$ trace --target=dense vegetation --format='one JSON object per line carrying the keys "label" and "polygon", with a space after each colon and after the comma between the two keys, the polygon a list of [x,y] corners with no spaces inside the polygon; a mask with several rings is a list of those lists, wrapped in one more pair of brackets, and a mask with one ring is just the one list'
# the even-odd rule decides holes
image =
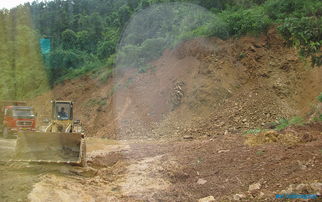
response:
{"label": "dense vegetation", "polygon": [[[126,57],[133,58],[133,65],[139,68],[145,65],[148,61],[159,57],[164,48],[172,47],[182,40],[200,36],[215,36],[225,39],[229,37],[237,37],[247,34],[259,34],[266,31],[272,25],[276,26],[288,43],[299,48],[301,56],[312,58],[312,65],[322,65],[321,47],[322,41],[322,2],[318,0],[220,0],[181,0],[177,1],[169,0],[54,0],[52,1],[27,3],[23,6],[8,11],[3,9],[0,13],[0,19],[3,27],[7,27],[8,33],[15,35],[19,38],[18,34],[23,32],[26,41],[16,43],[16,51],[27,42],[37,44],[39,38],[47,38],[51,40],[51,51],[46,54],[42,54],[42,58],[45,62],[50,84],[81,75],[94,69],[105,68],[103,76],[109,76],[112,67],[116,60],[116,52],[122,33],[125,29],[128,22],[135,13],[157,3],[172,2],[193,3],[207,9],[212,16],[207,15],[207,20],[203,22],[196,20],[194,26],[186,27],[193,18],[184,18],[187,11],[178,9],[176,13],[167,13],[172,16],[173,23],[185,19],[189,22],[179,24],[159,23],[157,27],[153,27],[153,23],[146,24],[146,28],[156,28],[155,33],[145,37],[141,37],[154,30],[136,30],[126,38],[132,42],[122,48],[118,54],[118,58]],[[2,29],[2,46],[12,46],[13,42],[19,40],[14,37],[8,38]],[[156,9],[150,16],[155,16],[156,21],[162,19],[163,13]],[[145,53],[157,48],[152,54],[147,57]],[[169,30],[174,30],[175,36],[167,34]],[[36,59],[32,62],[39,61],[39,57],[34,52]],[[123,66],[130,65],[123,62]],[[19,33],[19,29],[25,29]],[[4,63],[4,57],[0,62]],[[144,24],[144,18],[141,22]]]}
{"label": "dense vegetation", "polygon": [[49,89],[47,75],[43,67],[43,62],[41,54],[39,52],[39,47],[37,41],[37,34],[31,27],[31,21],[29,17],[29,13],[23,8],[13,10],[10,15],[7,11],[0,12],[0,69],[1,67],[0,76],[0,100],[6,99],[7,100],[23,99],[26,97],[31,97],[44,91]]}

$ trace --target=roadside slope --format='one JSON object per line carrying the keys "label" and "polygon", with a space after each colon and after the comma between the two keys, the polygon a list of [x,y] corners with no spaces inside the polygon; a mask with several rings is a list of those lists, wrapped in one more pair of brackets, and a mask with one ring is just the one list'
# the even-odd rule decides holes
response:
{"label": "roadside slope", "polygon": [[[94,136],[116,138],[123,138],[157,136],[170,136],[183,135],[189,133],[193,135],[213,135],[231,132],[239,132],[251,128],[258,128],[283,117],[287,118],[297,115],[304,115],[310,111],[311,105],[315,103],[315,98],[322,90],[322,68],[312,68],[307,60],[299,57],[296,49],[286,47],[283,40],[275,30],[271,29],[268,34],[257,37],[244,37],[225,41],[215,38],[201,38],[181,43],[173,50],[166,50],[161,58],[153,62],[146,69],[125,69],[116,73],[105,84],[88,76],[65,82],[56,86],[53,91],[38,98],[33,102],[36,108],[52,98],[67,100],[72,100],[76,102],[76,117],[82,120],[89,136]],[[47,110],[38,110],[38,114]]]}

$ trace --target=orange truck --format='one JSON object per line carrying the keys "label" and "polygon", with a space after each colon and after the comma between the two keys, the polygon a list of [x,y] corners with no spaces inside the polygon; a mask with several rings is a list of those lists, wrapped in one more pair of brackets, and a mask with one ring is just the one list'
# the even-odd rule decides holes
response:
{"label": "orange truck", "polygon": [[4,138],[9,138],[15,136],[16,136],[19,131],[35,131],[36,129],[36,117],[34,113],[33,112],[33,108],[29,106],[27,106],[26,102],[22,101],[0,101],[0,128],[2,132]]}

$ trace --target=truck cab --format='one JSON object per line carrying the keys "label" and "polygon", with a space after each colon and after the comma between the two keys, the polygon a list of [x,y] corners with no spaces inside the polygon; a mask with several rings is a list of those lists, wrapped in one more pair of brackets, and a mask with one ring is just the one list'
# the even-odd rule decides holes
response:
{"label": "truck cab", "polygon": [[4,138],[9,138],[10,136],[14,136],[16,135],[18,131],[34,131],[36,127],[36,118],[33,112],[33,108],[28,106],[4,106],[3,111],[3,120],[2,129]]}

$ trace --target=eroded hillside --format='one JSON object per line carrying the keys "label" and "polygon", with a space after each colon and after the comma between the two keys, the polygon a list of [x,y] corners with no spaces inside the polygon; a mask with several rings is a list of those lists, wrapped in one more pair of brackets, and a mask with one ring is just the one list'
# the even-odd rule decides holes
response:
{"label": "eroded hillside", "polygon": [[[270,123],[282,118],[288,118],[296,115],[305,116],[311,109],[316,97],[322,90],[322,68],[312,68],[307,60],[299,57],[296,49],[287,47],[275,29],[271,29],[267,34],[256,37],[244,37],[225,41],[215,38],[200,38],[185,42],[179,45],[173,50],[166,50],[161,58],[142,69],[123,69],[115,73],[105,84],[90,76],[88,76],[73,80],[57,85],[51,92],[41,96],[35,101],[37,108],[46,106],[37,103],[44,103],[53,98],[67,100],[72,100],[76,102],[76,117],[82,120],[89,136],[117,138],[173,136],[189,133],[194,136],[203,135],[215,135],[225,133],[243,132],[247,129],[265,127]],[[40,112],[45,110],[38,110],[41,117],[49,115]]]}

